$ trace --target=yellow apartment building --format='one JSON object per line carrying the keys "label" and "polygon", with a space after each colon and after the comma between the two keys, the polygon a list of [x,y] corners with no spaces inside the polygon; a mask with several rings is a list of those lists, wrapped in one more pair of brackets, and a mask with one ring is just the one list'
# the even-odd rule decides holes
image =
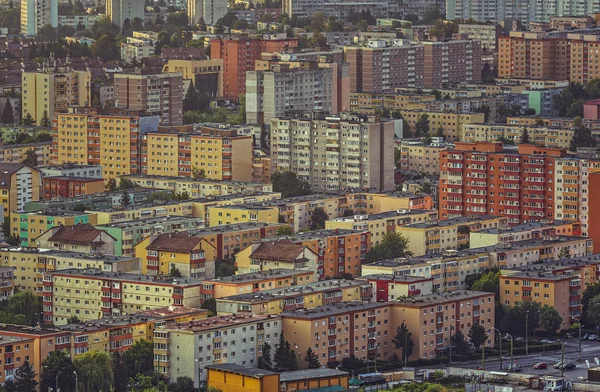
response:
{"label": "yellow apartment building", "polygon": [[564,236],[581,236],[581,223],[574,221],[567,221],[555,220],[550,222],[534,221],[503,228],[496,228],[486,229],[470,233],[470,247],[475,248],[489,246],[493,246],[499,244],[508,244],[519,241],[530,240],[559,235]]}
{"label": "yellow apartment building", "polygon": [[193,214],[194,217],[203,217],[206,223],[210,221],[210,209],[215,206],[221,206],[244,205],[258,202],[263,203],[272,203],[281,199],[281,193],[257,193],[250,195],[245,195],[235,194],[224,196],[209,197],[201,199],[192,200]]}
{"label": "yellow apartment building", "polygon": [[377,214],[367,215],[356,215],[349,217],[343,217],[325,221],[325,229],[342,229],[366,231],[370,231],[371,235],[371,246],[379,244],[382,240],[384,235],[389,232],[394,232],[398,230],[398,227],[411,224],[437,221],[438,214],[436,210],[425,210],[415,209],[411,210],[405,209],[401,209]]}
{"label": "yellow apartment building", "polygon": [[151,276],[136,274],[102,272],[99,268],[77,269],[68,269],[45,273],[43,284],[43,300],[44,316],[51,320],[56,325],[68,324],[68,320],[74,316],[83,321],[97,320],[103,317],[117,316],[123,314],[169,306],[197,307],[201,305],[200,293],[201,281],[191,279]]}
{"label": "yellow apartment building", "polygon": [[267,270],[269,271],[235,275],[231,276],[218,278],[203,281],[202,291],[203,299],[214,298],[222,298],[240,294],[253,293],[266,290],[288,288],[293,286],[316,282],[314,272],[308,271],[281,269]]}
{"label": "yellow apartment building", "polygon": [[439,128],[442,128],[444,139],[453,141],[460,140],[462,126],[466,123],[485,123],[485,113],[450,113],[445,111],[413,110],[401,110],[401,114],[412,132],[414,132],[416,123],[421,119],[422,115],[428,115],[430,135],[436,135]]}
{"label": "yellow apartment building", "polygon": [[[412,334],[414,345],[413,353],[409,360],[437,358],[441,354],[445,355],[449,349],[451,338],[458,330],[467,338],[469,330],[473,324],[479,324],[484,326],[489,336],[485,346],[493,346],[495,318],[494,308],[495,304],[493,293],[470,291],[458,291],[449,293],[428,295],[391,302],[391,322],[395,327],[404,323]],[[400,351],[397,356],[402,356]]]}
{"label": "yellow apartment building", "polygon": [[439,253],[445,250],[455,250],[465,248],[469,248],[469,236],[470,232],[493,228],[504,227],[507,225],[507,218],[487,215],[473,215],[432,222],[418,223],[397,227],[396,231],[409,240],[409,250],[416,256]]}
{"label": "yellow apartment building", "polygon": [[161,189],[180,193],[187,192],[191,199],[201,198],[206,197],[268,192],[272,192],[272,184],[268,183],[257,183],[226,181],[218,181],[205,179],[185,177],[173,177],[141,175],[137,175],[133,174],[126,177],[130,180],[137,186],[144,188]]}
{"label": "yellow apartment building", "polygon": [[35,248],[0,248],[1,265],[14,268],[14,285],[20,290],[30,290],[40,296],[43,290],[43,273],[52,271],[73,268],[98,268],[107,272],[139,273],[140,269],[140,263],[139,259],[132,257],[114,256],[97,254],[93,255],[68,251],[42,250]]}
{"label": "yellow apartment building", "polygon": [[233,224],[249,222],[277,223],[279,216],[279,209],[273,205],[273,207],[257,205],[231,205],[227,206],[216,206],[208,208],[210,217],[208,221],[210,226]]}
{"label": "yellow apartment building", "polygon": [[193,235],[189,231],[166,233],[148,237],[135,246],[135,254],[141,261],[143,275],[168,275],[172,269],[178,270],[183,277],[195,279],[212,279],[215,275],[215,261],[217,257],[217,249],[205,237]]}
{"label": "yellow apartment building", "polygon": [[370,284],[363,281],[339,281],[330,280],[318,282],[308,283],[286,288],[285,287],[265,290],[255,293],[244,293],[217,299],[217,314],[235,314],[241,312],[250,312],[254,314],[264,314],[277,315],[288,311],[313,308],[319,306],[351,301],[370,301],[372,290]]}
{"label": "yellow apartment building", "polygon": [[162,326],[154,331],[154,369],[172,381],[180,377],[188,376],[194,381],[194,385],[198,386],[207,379],[206,367],[215,364],[236,364],[245,367],[255,368],[262,351],[262,347],[266,342],[273,348],[279,341],[279,336],[282,332],[282,324],[280,316],[268,316],[245,314],[213,317],[182,324],[171,324]]}
{"label": "yellow apartment building", "polygon": [[[20,337],[2,336],[0,343],[0,381],[3,385],[8,380],[13,378],[17,369],[27,361],[32,365],[35,358],[34,346],[34,339],[30,338]],[[39,381],[39,374],[37,374],[35,379]]]}
{"label": "yellow apartment building", "polygon": [[37,160],[39,166],[52,164],[51,153],[51,142],[47,142],[43,142],[28,144],[20,144],[0,146],[0,163],[22,163],[27,157],[27,153],[34,149]]}
{"label": "yellow apartment building", "polygon": [[166,202],[159,204],[152,202],[147,202],[130,205],[127,209],[122,209],[108,208],[86,211],[97,216],[97,225],[106,224],[154,217],[167,216],[179,216],[198,217],[193,214],[193,202],[188,200],[186,201],[176,201]]}
{"label": "yellow apartment building", "polygon": [[464,123],[462,126],[462,131],[460,140],[466,142],[496,141],[500,139],[510,140],[517,144],[521,143],[521,139],[525,128],[527,128],[528,133],[531,143],[541,146],[552,148],[569,148],[573,132],[571,129],[565,129],[534,125],[529,127],[513,124],[507,124],[495,125],[497,124]]}
{"label": "yellow apartment building", "polygon": [[426,145],[421,142],[402,141],[399,148],[401,153],[399,164],[397,168],[404,170],[413,170],[432,175],[439,175],[440,171],[440,152],[448,149],[448,146],[436,146]]}
{"label": "yellow apartment building", "polygon": [[84,224],[88,223],[93,225],[97,224],[97,216],[92,213],[69,211],[57,211],[48,210],[39,212],[25,213],[18,213],[12,214],[10,218],[11,234],[21,238],[21,246],[33,246],[36,238],[51,228],[57,226],[71,226],[79,224]]}
{"label": "yellow apartment building", "polygon": [[295,270],[305,270],[312,271],[318,276],[320,272],[318,269],[319,263],[318,254],[306,246],[287,240],[273,241],[254,242],[234,255],[237,269],[237,273],[242,274],[269,270],[283,268]]}
{"label": "yellow apartment building", "polygon": [[433,94],[417,94],[413,93],[401,94],[402,93],[390,94],[364,93],[351,93],[349,102],[350,106],[350,111],[354,111],[362,109],[386,109],[393,110],[408,109],[410,105],[422,102],[432,102],[436,100],[436,96]]}

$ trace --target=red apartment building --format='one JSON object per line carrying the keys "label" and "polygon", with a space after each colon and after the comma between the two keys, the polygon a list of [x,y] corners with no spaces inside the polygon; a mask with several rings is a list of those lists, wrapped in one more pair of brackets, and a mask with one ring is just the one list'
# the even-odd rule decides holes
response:
{"label": "red apartment building", "polygon": [[104,180],[84,177],[72,177],[64,176],[62,177],[45,177],[43,180],[44,199],[63,198],[70,198],[82,195],[85,195],[103,192],[105,189]]}
{"label": "red apartment building", "polygon": [[276,34],[274,35],[264,35],[263,38],[250,38],[247,36],[228,36],[221,38],[212,39],[210,45],[211,54],[210,55],[211,59],[223,58],[223,70],[224,74],[223,87],[223,94],[225,98],[237,100],[240,94],[246,93],[246,71],[255,70],[255,61],[261,59],[262,52],[284,52],[290,49],[298,48],[298,41],[294,38],[287,38],[285,34]]}
{"label": "red apartment building", "polygon": [[554,169],[556,159],[566,155],[566,150],[554,148],[544,148],[528,144],[518,145],[518,152],[504,151],[502,143],[492,142],[480,142],[476,143],[456,142],[454,150],[442,151],[440,157],[440,185],[439,189],[440,219],[447,219],[459,216],[481,214],[489,214],[507,217],[512,225],[533,220],[554,219]]}

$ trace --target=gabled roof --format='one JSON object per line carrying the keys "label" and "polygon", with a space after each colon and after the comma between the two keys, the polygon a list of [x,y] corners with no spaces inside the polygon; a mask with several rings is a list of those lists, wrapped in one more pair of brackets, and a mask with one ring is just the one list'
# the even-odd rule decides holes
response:
{"label": "gabled roof", "polygon": [[[68,243],[85,244],[89,244],[97,242],[96,240],[104,231],[97,229],[93,226],[89,224],[78,224],[71,226],[62,226],[58,228],[53,228],[54,234],[50,237],[48,241],[53,242]],[[115,238],[105,233],[113,239]]]}
{"label": "gabled roof", "polygon": [[259,245],[249,257],[253,259],[271,260],[284,261],[289,261],[291,262],[298,261],[298,258],[306,247],[302,245],[295,244],[290,241],[278,241],[276,242],[264,242]]}
{"label": "gabled roof", "polygon": [[151,250],[176,252],[181,253],[190,253],[205,237],[192,235],[188,232],[175,232],[173,233],[165,233],[158,236],[146,249]]}

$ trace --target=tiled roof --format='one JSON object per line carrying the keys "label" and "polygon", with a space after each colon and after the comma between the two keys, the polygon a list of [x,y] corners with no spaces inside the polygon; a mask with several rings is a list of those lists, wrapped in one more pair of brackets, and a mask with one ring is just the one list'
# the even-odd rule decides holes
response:
{"label": "tiled roof", "polygon": [[291,262],[295,261],[305,248],[303,245],[295,244],[289,241],[280,241],[278,242],[269,242],[261,243],[255,251],[250,256],[251,258],[256,259],[270,260],[291,261]]}
{"label": "tiled roof", "polygon": [[79,224],[71,226],[61,226],[48,241],[53,242],[72,243],[87,244],[94,242],[103,232],[103,231],[97,229],[93,226],[89,224]]}
{"label": "tiled roof", "polygon": [[189,253],[202,241],[203,237],[191,235],[187,232],[176,232],[172,233],[165,233],[158,236],[147,248],[148,250],[171,251],[181,253]]}

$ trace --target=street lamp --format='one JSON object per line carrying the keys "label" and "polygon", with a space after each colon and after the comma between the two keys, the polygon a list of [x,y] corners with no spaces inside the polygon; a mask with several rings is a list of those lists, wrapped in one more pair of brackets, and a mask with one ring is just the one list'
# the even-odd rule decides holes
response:
{"label": "street lamp", "polygon": [[73,371],[73,373],[75,376],[76,383],[75,384],[75,392],[78,392],[78,376],[76,371]]}
{"label": "street lamp", "polygon": [[526,355],[528,355],[529,354],[528,349],[528,318],[530,310],[527,310],[526,313],[526,318],[525,335],[526,351]]}
{"label": "street lamp", "polygon": [[576,339],[569,334],[567,335],[571,338],[578,341],[578,361],[581,361],[582,352],[581,337],[581,330],[582,328],[581,321],[575,317],[571,316],[570,317],[570,318],[578,322],[578,339]]}
{"label": "street lamp", "polygon": [[561,372],[561,377],[565,376],[564,375],[565,366],[564,359],[564,347],[566,346],[567,342],[562,342],[561,345],[561,366],[560,364]]}
{"label": "street lamp", "polygon": [[511,337],[510,338],[510,348],[511,366],[515,365],[514,364],[513,355],[513,336],[507,333],[506,332],[505,338]]}
{"label": "street lamp", "polygon": [[295,348],[299,351],[297,351],[298,355],[298,361],[297,370],[301,370],[298,368],[300,367],[301,355],[299,348],[296,344],[294,344]]}
{"label": "street lamp", "polygon": [[500,370],[503,370],[503,365],[502,367],[503,361],[502,342],[502,337],[500,332],[498,328],[492,327],[492,329],[496,331],[499,339],[500,358]]}
{"label": "street lamp", "polygon": [[[370,338],[369,339],[369,340],[373,340],[375,341],[374,345],[375,351],[374,368],[374,371],[376,374],[377,370],[377,346],[376,337],[374,336]],[[406,340],[406,337],[405,338]],[[406,350],[405,351],[406,353]]]}

